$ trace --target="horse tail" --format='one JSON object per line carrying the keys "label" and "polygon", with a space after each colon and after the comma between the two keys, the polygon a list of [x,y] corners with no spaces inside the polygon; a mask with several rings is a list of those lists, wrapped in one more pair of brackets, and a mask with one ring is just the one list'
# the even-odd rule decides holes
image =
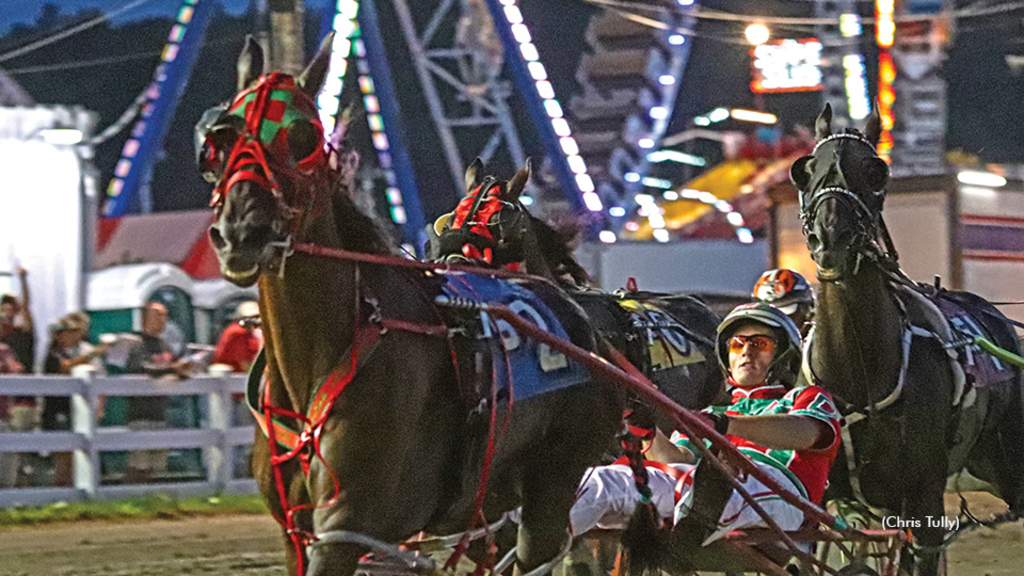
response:
{"label": "horse tail", "polygon": [[624,564],[631,575],[658,574],[668,553],[671,532],[664,528],[660,513],[653,501],[653,494],[649,484],[649,474],[644,462],[642,440],[654,435],[654,425],[652,419],[649,431],[630,422],[636,411],[630,411],[625,415],[626,430],[621,441],[626,459],[633,473],[635,484],[640,496],[640,500],[622,536],[622,543],[624,550]]}

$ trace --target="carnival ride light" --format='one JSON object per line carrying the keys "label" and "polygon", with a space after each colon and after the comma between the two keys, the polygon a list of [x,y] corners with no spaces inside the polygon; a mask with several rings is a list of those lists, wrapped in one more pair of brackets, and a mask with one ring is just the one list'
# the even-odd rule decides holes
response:
{"label": "carnival ride light", "polygon": [[614,206],[610,207],[608,211],[610,216],[618,218],[618,217],[622,217],[626,215],[626,209],[620,206]]}
{"label": "carnival ride light", "polygon": [[669,242],[670,238],[670,234],[665,228],[654,229],[653,234],[654,238],[659,242],[665,243]]}
{"label": "carnival ride light", "polygon": [[730,113],[731,117],[736,120],[768,124],[775,124],[778,120],[776,115],[768,113],[742,109],[732,109]]}
{"label": "carnival ride light", "polygon": [[336,128],[336,122],[340,109],[340,98],[352,48],[352,37],[357,31],[356,18],[358,14],[359,4],[358,0],[338,0],[335,9],[335,15],[332,21],[332,27],[335,34],[332,44],[332,53],[328,69],[327,79],[316,100],[325,136],[330,142]]}
{"label": "carnival ride light", "polygon": [[676,81],[674,76],[669,74],[665,74],[660,76],[658,80],[661,85],[667,86],[674,85]]}
{"label": "carnival ride light", "polygon": [[651,177],[644,177],[641,181],[644,186],[652,188],[665,189],[670,189],[672,186],[672,182],[669,180]]}
{"label": "carnival ride light", "polygon": [[666,190],[662,195],[665,200],[669,201],[673,201],[678,200],[679,196],[678,192],[670,190]]}
{"label": "carnival ride light", "polygon": [[703,166],[707,163],[704,158],[697,156],[674,150],[660,150],[649,153],[646,157],[647,161],[653,163],[659,163],[667,161],[696,166]]}
{"label": "carnival ride light", "polygon": [[674,45],[680,45],[684,44],[686,40],[684,35],[679,34],[673,34],[668,37],[669,44]]}
{"label": "carnival ride light", "polygon": [[640,148],[647,149],[653,148],[655,145],[655,141],[651,138],[645,137],[638,140],[638,145]]}
{"label": "carnival ride light", "polygon": [[626,182],[633,183],[639,182],[641,178],[639,174],[635,172],[626,172],[623,177]]}
{"label": "carnival ride light", "polygon": [[730,117],[730,111],[725,108],[717,108],[706,114],[707,119],[712,123],[722,122]]}
{"label": "carnival ride light", "polygon": [[895,0],[876,0],[876,41],[879,46],[885,48],[889,48],[893,45],[895,32],[894,11]]}
{"label": "carnival ride light", "polygon": [[610,244],[611,243],[615,243],[617,239],[615,233],[610,230],[602,230],[599,234],[599,238],[601,242]]}
{"label": "carnival ride light", "polygon": [[853,37],[860,36],[863,31],[859,15],[855,14],[842,14],[840,17],[840,31],[844,37]]}
{"label": "carnival ride light", "polygon": [[848,54],[843,57],[843,65],[846,73],[845,82],[850,117],[855,120],[865,119],[870,113],[870,103],[863,59],[860,54]]}
{"label": "carnival ride light", "polygon": [[1001,187],[1005,186],[1007,182],[1006,178],[1000,175],[991,172],[973,171],[960,171],[957,176],[958,181],[965,184],[990,188]]}
{"label": "carnival ride light", "polygon": [[753,45],[761,45],[768,41],[770,37],[770,31],[763,23],[754,23],[747,26],[745,30],[745,36],[748,42]]}

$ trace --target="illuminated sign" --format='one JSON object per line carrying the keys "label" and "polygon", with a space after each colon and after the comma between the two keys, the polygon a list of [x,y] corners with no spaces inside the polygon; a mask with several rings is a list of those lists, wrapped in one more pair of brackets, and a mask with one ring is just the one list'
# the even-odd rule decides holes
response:
{"label": "illuminated sign", "polygon": [[852,119],[860,121],[869,115],[871,106],[868,93],[863,57],[859,54],[848,54],[843,57],[843,64],[845,71],[845,86],[848,102],[849,114]]}
{"label": "illuminated sign", "polygon": [[758,93],[805,91],[823,90],[820,60],[822,45],[817,39],[784,39],[756,46],[751,50],[753,75],[751,86],[752,91]]}

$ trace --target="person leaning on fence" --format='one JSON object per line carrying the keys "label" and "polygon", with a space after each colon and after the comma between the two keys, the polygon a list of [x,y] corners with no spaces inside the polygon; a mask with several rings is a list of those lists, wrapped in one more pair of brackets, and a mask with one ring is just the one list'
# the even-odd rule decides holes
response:
{"label": "person leaning on fence", "polygon": [[[150,301],[144,307],[142,313],[142,331],[138,333],[139,341],[129,350],[125,371],[130,374],[144,374],[155,377],[169,377],[186,378],[191,376],[192,364],[177,357],[161,336],[166,327],[168,316],[166,308],[160,303]],[[167,396],[143,396],[139,397],[128,397],[125,413],[129,429],[144,430],[162,429],[167,427],[166,414]],[[167,450],[136,450],[129,453],[125,482],[146,481],[155,473],[167,470]]]}
{"label": "person leaning on fence", "polygon": [[[766,303],[751,303],[736,307],[718,327],[717,349],[719,361],[732,389],[731,405],[709,407],[701,413],[722,434],[780,485],[819,504],[822,499],[829,469],[839,447],[839,415],[828,393],[815,386],[794,387],[800,363],[800,337],[796,326],[785,313]],[[628,526],[623,540],[634,551],[645,548],[650,553],[666,552],[662,544],[699,546],[714,541],[732,530],[763,525],[762,520],[707,462],[698,463],[697,451],[686,437],[674,432],[671,445],[656,438],[654,442],[667,466],[646,466],[647,488],[637,487],[633,469],[620,465],[596,467],[584,478],[579,497],[571,512],[574,533],[580,534],[594,527],[619,528]],[[779,498],[752,476],[747,476],[742,485],[784,530],[797,530],[803,522],[803,513]],[[659,520],[672,523],[672,531],[658,530]],[[655,537],[655,542],[640,542],[644,537]],[[642,499],[638,490],[650,491]]]}
{"label": "person leaning on fence", "polygon": [[[102,356],[106,350],[106,346],[93,346],[84,339],[88,332],[89,318],[85,313],[75,312],[63,317],[51,326],[51,339],[43,370],[44,374],[69,375],[75,367],[88,365],[97,373],[103,373]],[[41,428],[45,431],[67,430],[71,428],[71,413],[70,398],[66,396],[45,396],[41,419]],[[72,452],[56,452],[51,455],[53,467],[53,475],[52,486],[72,486]],[[102,404],[96,408],[98,413],[102,414]]]}

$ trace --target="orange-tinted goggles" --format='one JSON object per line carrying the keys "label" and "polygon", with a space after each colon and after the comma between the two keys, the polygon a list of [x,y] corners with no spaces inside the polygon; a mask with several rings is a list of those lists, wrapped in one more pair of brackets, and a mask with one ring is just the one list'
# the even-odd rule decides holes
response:
{"label": "orange-tinted goggles", "polygon": [[741,353],[748,343],[754,351],[761,352],[770,353],[774,352],[776,343],[771,337],[763,335],[742,336],[738,335],[729,339],[729,351],[732,353]]}

